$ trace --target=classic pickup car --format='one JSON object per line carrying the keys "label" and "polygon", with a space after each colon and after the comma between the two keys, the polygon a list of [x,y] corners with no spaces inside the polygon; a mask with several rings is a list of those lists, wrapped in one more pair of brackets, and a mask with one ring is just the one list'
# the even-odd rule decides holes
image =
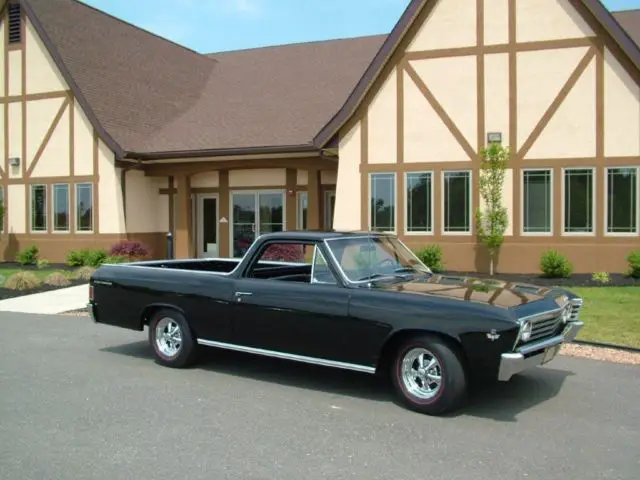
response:
{"label": "classic pickup car", "polygon": [[195,361],[200,347],[214,347],[367,373],[389,375],[398,396],[408,408],[434,416],[460,407],[464,399],[471,379],[489,376],[507,382],[515,373],[552,361],[563,343],[573,340],[583,323],[577,319],[583,300],[567,290],[433,273],[394,235],[366,232],[288,232],[268,233],[256,239],[242,259],[174,259],[101,266],[91,278],[89,310],[94,322],[141,331],[148,325],[148,337],[158,363],[171,367],[186,367]]}

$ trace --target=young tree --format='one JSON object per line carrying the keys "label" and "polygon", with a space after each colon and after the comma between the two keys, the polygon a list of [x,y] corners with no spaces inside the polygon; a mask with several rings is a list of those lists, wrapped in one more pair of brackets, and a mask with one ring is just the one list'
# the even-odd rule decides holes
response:
{"label": "young tree", "polygon": [[479,180],[480,195],[484,203],[483,208],[478,208],[476,218],[479,238],[488,250],[490,262],[490,275],[494,275],[494,266],[496,257],[504,241],[504,235],[509,223],[507,211],[502,202],[503,187],[507,164],[510,153],[508,148],[496,143],[492,143],[481,151],[481,160]]}

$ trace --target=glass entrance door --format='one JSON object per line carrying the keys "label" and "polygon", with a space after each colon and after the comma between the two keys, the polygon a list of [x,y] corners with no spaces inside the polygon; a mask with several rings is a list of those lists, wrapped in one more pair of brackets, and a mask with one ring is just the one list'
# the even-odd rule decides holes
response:
{"label": "glass entrance door", "polygon": [[259,191],[257,192],[233,192],[231,196],[232,216],[232,228],[230,229],[232,250],[231,256],[238,258],[244,255],[257,236],[266,233],[282,231],[285,229],[284,218],[284,191]]}
{"label": "glass entrance door", "polygon": [[218,219],[219,215],[218,208],[218,196],[209,194],[198,195],[198,205],[197,212],[198,216],[197,239],[198,256],[202,258],[219,257],[219,244]]}
{"label": "glass entrance door", "polygon": [[326,191],[325,194],[324,213],[324,226],[325,230],[329,231],[333,229],[333,221],[335,209],[335,191]]}

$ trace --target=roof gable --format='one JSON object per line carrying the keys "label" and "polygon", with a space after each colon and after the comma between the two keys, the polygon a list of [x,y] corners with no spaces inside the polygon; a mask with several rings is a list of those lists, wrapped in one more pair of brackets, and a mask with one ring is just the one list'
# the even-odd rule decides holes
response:
{"label": "roof gable", "polygon": [[[339,131],[355,113],[373,84],[377,80],[418,16],[426,6],[433,6],[436,2],[445,0],[412,0],[409,4],[384,43],[353,90],[340,109],[317,134],[314,139],[314,145],[321,148],[331,141]],[[580,3],[593,15],[595,20],[629,59],[634,67],[640,72],[640,47],[628,34],[599,0],[575,0]]]}

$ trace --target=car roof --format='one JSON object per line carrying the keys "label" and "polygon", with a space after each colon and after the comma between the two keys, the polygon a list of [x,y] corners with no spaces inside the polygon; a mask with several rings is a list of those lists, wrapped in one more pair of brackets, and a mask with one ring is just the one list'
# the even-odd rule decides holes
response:
{"label": "car roof", "polygon": [[394,236],[393,234],[379,232],[361,231],[324,231],[320,230],[316,231],[312,230],[291,230],[287,231],[266,233],[261,236],[262,239],[287,238],[303,240],[322,240],[363,236],[377,237]]}

